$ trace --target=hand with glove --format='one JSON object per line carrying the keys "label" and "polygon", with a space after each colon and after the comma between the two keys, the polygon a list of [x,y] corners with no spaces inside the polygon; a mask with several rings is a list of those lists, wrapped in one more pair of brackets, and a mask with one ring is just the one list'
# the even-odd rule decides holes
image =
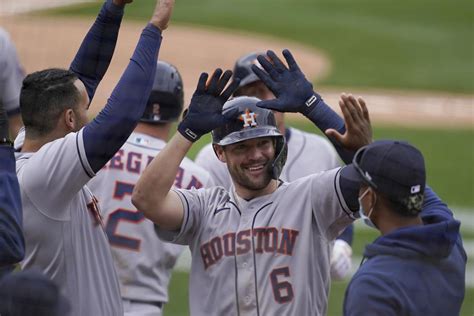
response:
{"label": "hand with glove", "polygon": [[224,90],[228,82],[232,75],[232,71],[228,70],[223,73],[221,69],[216,69],[207,84],[208,73],[202,73],[198,82],[197,88],[192,97],[190,105],[183,115],[183,119],[178,126],[178,131],[187,139],[192,142],[196,141],[203,135],[224,124],[227,119],[222,113],[222,108],[224,104],[238,87],[239,80],[234,81]]}
{"label": "hand with glove", "polygon": [[331,279],[338,281],[343,279],[350,273],[352,265],[351,258],[352,260],[352,249],[350,245],[345,241],[341,239],[336,239],[333,246],[331,254],[330,265],[330,269]]}
{"label": "hand with glove", "polygon": [[288,68],[273,51],[269,50],[266,56],[259,55],[257,58],[264,71],[254,64],[252,68],[255,73],[273,93],[277,99],[261,101],[258,105],[259,107],[266,108],[282,112],[298,112],[306,114],[315,106],[321,98],[318,94],[313,91],[313,85],[306,79],[289,50],[285,49],[283,55],[288,63]]}

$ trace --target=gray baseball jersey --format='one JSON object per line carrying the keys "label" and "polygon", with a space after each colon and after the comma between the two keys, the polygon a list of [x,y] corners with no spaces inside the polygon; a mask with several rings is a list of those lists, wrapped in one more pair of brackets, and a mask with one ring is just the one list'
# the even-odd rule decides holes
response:
{"label": "gray baseball jersey", "polygon": [[[98,199],[106,220],[106,228],[120,281],[122,297],[131,300],[154,302],[168,302],[168,293],[167,289],[170,278],[171,270],[184,247],[162,241],[156,236],[153,223],[144,217],[143,212],[138,212],[131,202],[131,195],[140,175],[151,161],[166,144],[164,141],[144,134],[134,132],[118,152],[97,175],[87,184]],[[209,174],[189,159],[183,159],[173,187],[186,189],[206,187],[210,184]]]}
{"label": "gray baseball jersey", "polygon": [[[287,161],[280,176],[283,181],[290,182],[302,177],[322,171],[332,169],[340,166],[340,164],[337,153],[329,141],[318,135],[309,133],[293,128],[288,128],[286,133],[288,148],[288,154]],[[196,163],[202,167],[210,173],[214,183],[228,189],[232,186],[232,181],[226,165],[220,161],[215,154],[211,144],[206,144],[201,150],[195,159]]]}
{"label": "gray baseball jersey", "polygon": [[85,155],[81,129],[78,133],[70,133],[64,137],[43,145],[40,150],[34,153],[17,153],[17,172],[21,193],[23,209],[23,224],[26,247],[25,259],[21,264],[23,269],[38,267],[59,286],[63,294],[70,300],[72,307],[72,315],[123,315],[119,284],[106,234],[103,229],[101,215],[95,198],[85,184],[89,181],[94,174]]}
{"label": "gray baseball jersey", "polygon": [[308,176],[289,183],[282,182],[276,191],[270,194],[246,201],[235,195],[234,190],[228,191],[221,187],[196,190],[176,190],[183,204],[184,220],[180,230],[172,232],[156,229],[161,238],[180,244],[189,244],[192,254],[192,263],[190,281],[190,306],[192,315],[325,315],[330,281],[330,243],[354,218],[344,201],[339,188],[339,168],[322,173]]}
{"label": "gray baseball jersey", "polygon": [[23,79],[24,77],[24,72],[19,63],[16,50],[8,34],[4,29],[0,28],[0,102],[9,114],[19,111],[19,97]]}

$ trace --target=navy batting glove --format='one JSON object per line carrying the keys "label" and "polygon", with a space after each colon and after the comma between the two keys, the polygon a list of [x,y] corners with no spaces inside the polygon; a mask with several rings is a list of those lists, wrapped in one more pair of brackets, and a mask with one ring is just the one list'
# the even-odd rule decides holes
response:
{"label": "navy batting glove", "polygon": [[288,68],[273,51],[268,50],[266,56],[260,55],[257,58],[263,70],[256,65],[252,65],[252,68],[255,73],[273,93],[277,99],[260,101],[257,106],[274,110],[281,112],[299,112],[305,114],[309,113],[317,104],[322,99],[313,89],[313,85],[306,79],[289,50],[285,49],[282,53],[288,64]]}
{"label": "navy batting glove", "polygon": [[222,108],[224,104],[239,86],[239,80],[234,81],[224,90],[233,73],[229,69],[223,73],[221,69],[216,69],[207,85],[208,73],[202,73],[198,82],[197,88],[192,97],[191,102],[182,120],[178,126],[178,131],[186,138],[192,142],[198,140],[201,136],[226,123],[228,119],[222,113]]}

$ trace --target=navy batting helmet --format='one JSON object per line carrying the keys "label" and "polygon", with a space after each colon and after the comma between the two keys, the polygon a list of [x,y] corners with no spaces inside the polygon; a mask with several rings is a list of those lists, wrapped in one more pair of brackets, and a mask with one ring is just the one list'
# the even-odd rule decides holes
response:
{"label": "navy batting helmet", "polygon": [[223,107],[223,114],[231,113],[234,118],[230,120],[224,125],[213,130],[212,135],[213,144],[224,146],[255,138],[268,137],[272,137],[276,138],[275,156],[272,166],[272,178],[278,179],[280,175],[287,158],[287,145],[284,137],[277,128],[276,121],[273,112],[270,110],[257,107],[256,105],[260,100],[254,97],[241,96],[232,99],[226,102]]}
{"label": "navy batting helmet", "polygon": [[239,58],[236,62],[234,66],[233,74],[235,79],[237,78],[240,79],[239,88],[245,86],[254,82],[260,81],[260,78],[256,75],[252,69],[252,65],[256,65],[261,68],[260,64],[257,59],[257,55],[262,55],[264,53],[254,52],[245,55]]}
{"label": "navy batting helmet", "polygon": [[155,77],[151,93],[144,113],[140,121],[150,123],[164,123],[176,120],[178,119],[183,108],[184,100],[183,84],[181,76],[176,68],[172,65],[163,61],[158,61]]}

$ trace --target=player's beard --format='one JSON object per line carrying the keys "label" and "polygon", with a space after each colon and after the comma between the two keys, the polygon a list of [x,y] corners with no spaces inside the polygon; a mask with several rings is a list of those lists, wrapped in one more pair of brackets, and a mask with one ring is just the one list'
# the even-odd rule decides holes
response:
{"label": "player's beard", "polygon": [[263,171],[261,175],[257,177],[253,177],[247,174],[246,166],[235,165],[233,164],[227,164],[229,172],[235,184],[237,184],[249,190],[261,190],[267,187],[272,179],[272,165],[271,161],[267,161],[264,166]]}

